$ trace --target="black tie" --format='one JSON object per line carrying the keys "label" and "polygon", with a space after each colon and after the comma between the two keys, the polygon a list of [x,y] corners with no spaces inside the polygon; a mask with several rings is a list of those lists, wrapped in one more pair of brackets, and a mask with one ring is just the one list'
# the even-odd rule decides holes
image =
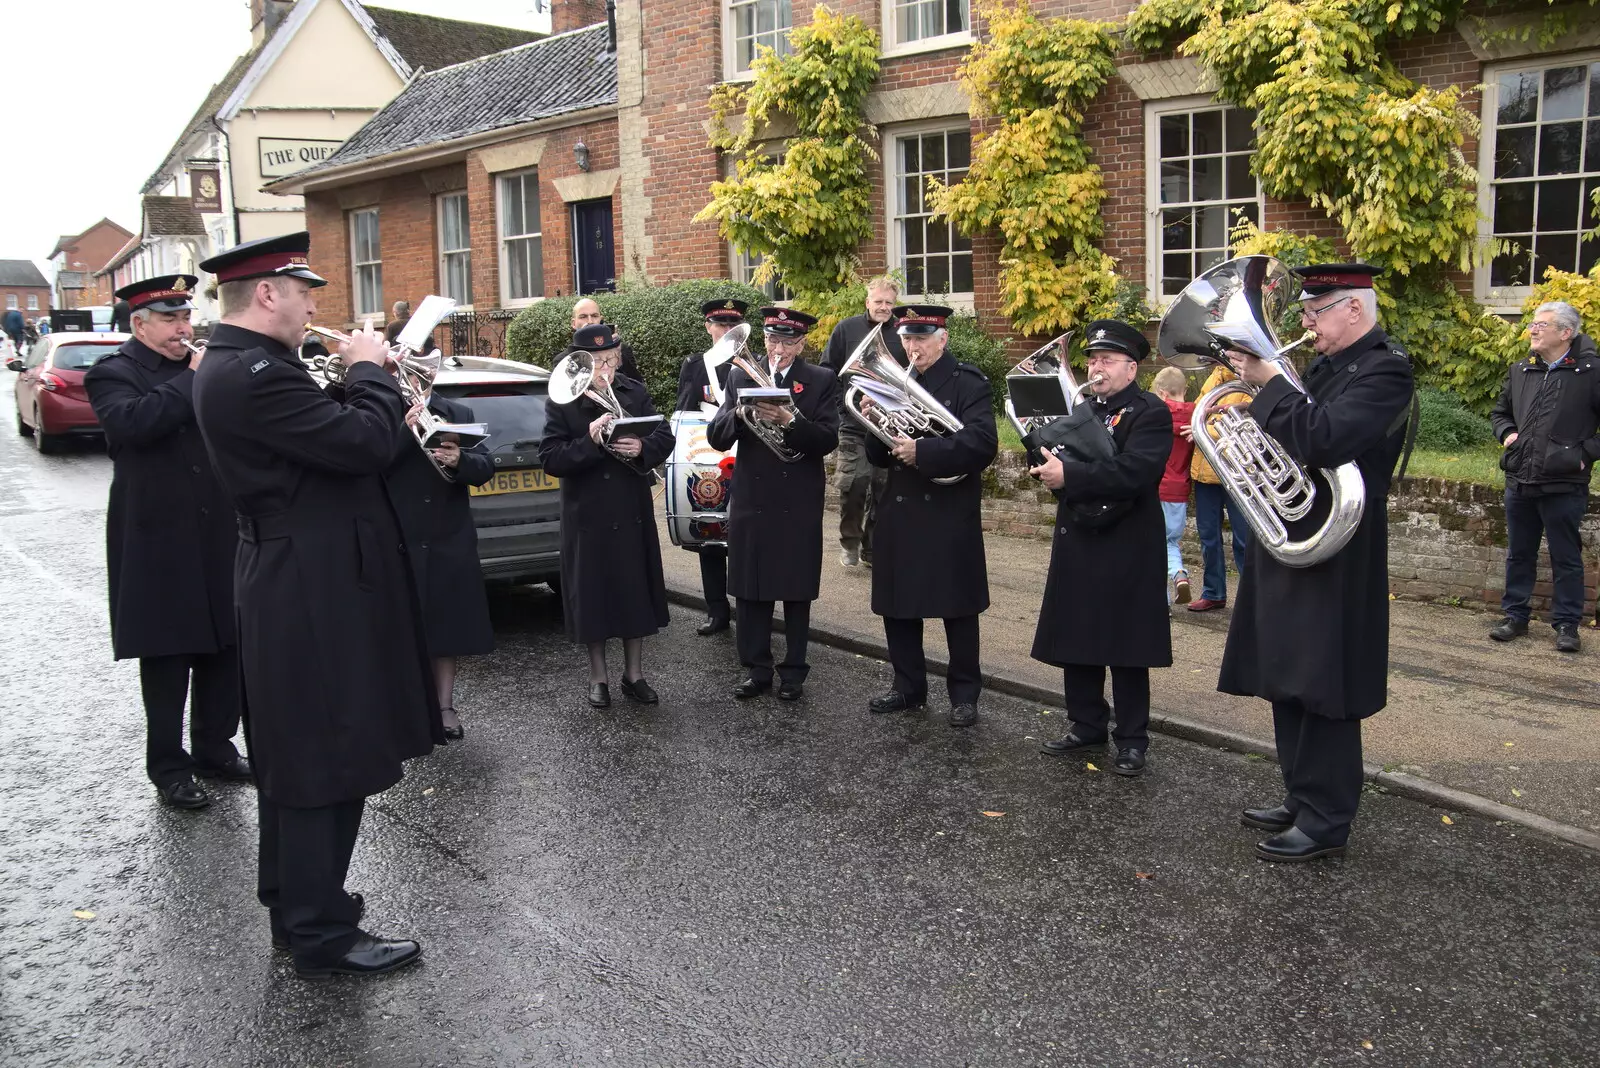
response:
{"label": "black tie", "polygon": [[786,388],[785,372],[780,371],[775,374],[774,380],[776,388]]}

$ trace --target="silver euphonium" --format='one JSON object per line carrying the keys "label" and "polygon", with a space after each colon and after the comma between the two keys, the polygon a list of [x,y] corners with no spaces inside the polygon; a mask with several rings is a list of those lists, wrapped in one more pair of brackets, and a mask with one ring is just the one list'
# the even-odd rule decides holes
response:
{"label": "silver euphonium", "polygon": [[[1198,398],[1191,423],[1194,444],[1217,474],[1266,551],[1286,566],[1309,567],[1328,560],[1348,543],[1359,526],[1365,503],[1365,486],[1356,463],[1307,470],[1242,410],[1248,405],[1222,403],[1234,393],[1253,398],[1257,390],[1238,380],[1223,384]],[[1292,387],[1306,393],[1286,354],[1314,336],[1308,333],[1288,345],[1280,345],[1275,325],[1296,298],[1294,280],[1286,264],[1267,255],[1249,255],[1223,262],[1204,272],[1183,290],[1160,321],[1157,348],[1167,361],[1189,372],[1226,360],[1222,353],[1233,348],[1277,364]]]}
{"label": "silver euphonium", "polygon": [[[775,388],[775,383],[762,362],[748,359],[748,339],[751,329],[748,324],[740,323],[732,328],[702,356],[709,382],[716,384],[716,368],[731,361],[733,366],[743,371],[760,388]],[[805,454],[785,444],[783,426],[762,420],[756,413],[754,405],[739,403],[735,408],[741,422],[784,463],[793,463],[803,459]]]}
{"label": "silver euphonium", "polygon": [[[1097,374],[1080,386],[1072,373],[1068,357],[1068,344],[1073,332],[1069,331],[1051,340],[1017,363],[1007,375],[1008,389],[1003,405],[1007,417],[1020,437],[1025,437],[1055,420],[1070,414],[1092,386],[1104,377]],[[1059,380],[1064,405],[1061,412],[1018,417],[1010,386],[1013,378],[1030,378],[1038,376],[1054,376]]]}
{"label": "silver euphonium", "polygon": [[[964,428],[962,422],[910,377],[910,371],[895,360],[882,337],[883,323],[869,332],[840,369],[838,379],[844,390],[844,413],[891,448],[898,438],[950,437]],[[938,484],[949,485],[966,478],[965,473],[931,479]],[[869,398],[875,403],[865,409],[862,402]]]}
{"label": "silver euphonium", "polygon": [[601,447],[613,457],[640,474],[647,474],[651,469],[641,466],[638,457],[629,457],[618,451],[612,441],[615,421],[629,417],[609,382],[596,389],[593,357],[588,351],[576,350],[562,358],[551,371],[547,386],[549,398],[559,404],[571,403],[584,396],[601,407],[603,411],[613,416],[613,423],[607,425],[602,435]]}

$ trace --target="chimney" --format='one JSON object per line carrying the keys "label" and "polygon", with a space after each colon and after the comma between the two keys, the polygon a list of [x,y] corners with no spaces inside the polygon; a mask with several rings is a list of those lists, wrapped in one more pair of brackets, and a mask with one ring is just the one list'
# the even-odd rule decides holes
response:
{"label": "chimney", "polygon": [[286,17],[293,5],[294,0],[250,0],[252,47],[259,47],[273,35]]}
{"label": "chimney", "polygon": [[557,34],[594,25],[607,21],[606,3],[602,0],[551,0],[551,13],[552,33]]}

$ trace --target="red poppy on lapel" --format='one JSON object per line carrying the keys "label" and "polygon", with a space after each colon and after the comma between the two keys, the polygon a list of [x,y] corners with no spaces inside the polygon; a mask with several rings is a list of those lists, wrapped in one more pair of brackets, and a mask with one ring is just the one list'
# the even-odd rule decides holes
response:
{"label": "red poppy on lapel", "polygon": [[802,382],[798,381],[794,381],[792,384],[792,392],[795,394],[799,394],[803,392],[804,387]]}

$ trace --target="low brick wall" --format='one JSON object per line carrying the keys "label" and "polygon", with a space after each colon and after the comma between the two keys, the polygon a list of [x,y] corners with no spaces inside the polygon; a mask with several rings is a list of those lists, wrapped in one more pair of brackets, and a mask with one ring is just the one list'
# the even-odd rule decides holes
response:
{"label": "low brick wall", "polygon": [[[1399,598],[1497,609],[1504,589],[1506,538],[1503,491],[1489,487],[1437,478],[1407,478],[1389,498],[1391,592]],[[1006,535],[1049,541],[1054,527],[1055,499],[1028,475],[1024,457],[1004,449],[994,464],[984,474],[984,530]],[[1582,528],[1586,578],[1586,615],[1593,614],[1597,581],[1600,577],[1600,502],[1591,497]],[[1542,551],[1533,599],[1534,612],[1548,611],[1551,577],[1547,552]],[[1199,548],[1191,517],[1185,539],[1185,559],[1199,561]],[[837,508],[837,493],[829,484],[828,505]]]}

